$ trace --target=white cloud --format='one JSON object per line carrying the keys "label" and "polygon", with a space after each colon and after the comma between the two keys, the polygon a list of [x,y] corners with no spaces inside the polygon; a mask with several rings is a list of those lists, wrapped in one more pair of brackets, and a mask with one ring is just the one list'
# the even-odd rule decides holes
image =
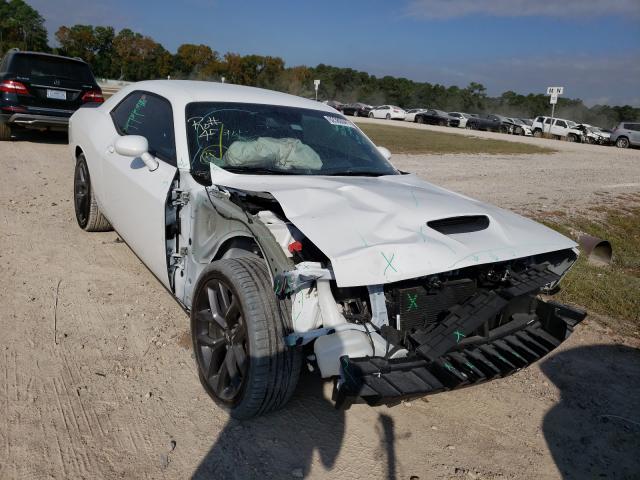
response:
{"label": "white cloud", "polygon": [[606,15],[640,16],[640,0],[565,0],[561,2],[554,0],[411,0],[407,8],[407,13],[411,16],[432,19],[447,19],[464,16],[479,15],[507,17],[539,16],[558,17],[590,17]]}

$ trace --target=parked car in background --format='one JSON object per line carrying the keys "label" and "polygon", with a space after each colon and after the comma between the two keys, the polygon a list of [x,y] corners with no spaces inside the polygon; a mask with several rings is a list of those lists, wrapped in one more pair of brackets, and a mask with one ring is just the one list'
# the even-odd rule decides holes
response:
{"label": "parked car in background", "polygon": [[415,114],[423,112],[427,110],[427,109],[422,108],[419,108],[415,109],[410,109],[406,112],[404,120],[406,121],[413,122],[415,121]]}
{"label": "parked car in background", "polygon": [[344,106],[344,104],[338,101],[334,100],[327,100],[322,102],[323,103],[339,111],[342,111],[342,109]]}
{"label": "parked car in background", "polygon": [[458,127],[459,119],[449,116],[449,114],[443,111],[434,109],[428,109],[427,111],[421,112],[416,114],[414,120],[416,123],[436,125],[443,126],[453,126]]}
{"label": "parked car in background", "polygon": [[466,113],[460,112],[449,112],[448,114],[450,117],[457,118],[459,122],[457,126],[460,128],[466,128],[467,126],[467,120],[472,117],[471,115]]}
{"label": "parked car in background", "polygon": [[622,122],[612,130],[610,141],[618,147],[621,148],[627,148],[630,146],[640,146],[640,122]]}
{"label": "parked car in background", "polygon": [[406,114],[405,110],[404,110],[399,107],[391,105],[383,105],[376,107],[372,108],[368,115],[371,118],[388,119],[404,120]]}
{"label": "parked car in background", "polygon": [[525,123],[522,119],[510,117],[506,119],[511,123],[511,129],[510,133],[515,135],[528,136],[532,136],[532,131],[531,126]]}
{"label": "parked car in background", "polygon": [[497,132],[501,131],[503,124],[502,119],[496,115],[492,114],[484,114],[477,117],[473,117],[467,120],[467,128],[475,130],[484,130]]}
{"label": "parked car in background", "polygon": [[64,130],[68,128],[69,117],[82,105],[93,102],[97,103],[105,101],[101,91],[87,63],[80,59],[12,49],[5,55],[0,64],[0,140],[10,140],[14,128],[22,128]]}
{"label": "parked car in background", "polygon": [[347,115],[358,117],[358,116],[367,117],[369,113],[373,107],[369,105],[363,103],[355,102],[357,103],[345,104],[342,108],[342,114]]}
{"label": "parked car in background", "polygon": [[579,124],[574,127],[582,133],[582,141],[586,143],[595,144],[605,145],[609,143],[611,134],[603,130],[598,127],[587,124]]}
{"label": "parked car in background", "polygon": [[532,126],[533,132],[533,136],[540,137],[545,133],[560,138],[566,138],[566,140],[573,142],[580,142],[582,139],[582,132],[576,128],[577,124],[570,120],[559,118],[554,118],[553,121],[550,117],[542,116],[538,116],[534,121]]}

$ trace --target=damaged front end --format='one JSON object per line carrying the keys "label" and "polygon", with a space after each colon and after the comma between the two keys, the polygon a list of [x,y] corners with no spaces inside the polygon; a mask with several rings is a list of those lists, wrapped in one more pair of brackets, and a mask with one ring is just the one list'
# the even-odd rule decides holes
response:
{"label": "damaged front end", "polygon": [[294,332],[285,339],[290,346],[312,344],[315,360],[322,377],[338,377],[334,394],[337,407],[346,408],[354,402],[365,402],[370,405],[393,405],[403,400],[468,386],[512,374],[538,360],[554,349],[570,335],[574,326],[585,318],[585,312],[555,302],[542,300],[538,294],[554,287],[577,256],[573,249],[514,261],[478,266],[412,280],[365,288],[338,288],[332,280],[331,270],[310,262],[302,262],[293,270],[277,276],[274,289],[280,298],[289,297],[293,300],[292,316]]}
{"label": "damaged front end", "polygon": [[[400,244],[397,235],[376,231],[380,241],[376,246],[363,239],[361,246],[334,238],[329,227],[333,220],[322,206],[311,200],[312,189],[292,199],[294,191],[284,184],[279,192],[259,192],[249,184],[212,188],[210,198],[220,213],[223,206],[252,233],[271,271],[275,295],[292,308],[283,320],[289,333],[284,340],[289,347],[304,347],[307,358],[324,378],[337,378],[334,395],[337,406],[345,408],[355,402],[392,405],[403,400],[467,386],[512,374],[543,357],[565,340],[586,313],[539,297],[541,293],[551,293],[578,257],[575,243],[528,220],[508,216],[504,211],[486,210],[490,214],[482,215],[483,206],[475,203],[473,215],[427,219],[426,226],[415,233],[402,225],[403,217],[396,214],[395,228],[407,236]],[[369,237],[373,237],[377,212],[370,207]],[[347,226],[348,208],[332,211]],[[399,258],[385,253],[390,242],[395,242]],[[438,262],[458,267],[439,271]],[[410,277],[405,272],[423,270],[424,274]],[[413,193],[421,203],[420,190]],[[362,214],[358,225],[364,232]],[[478,251],[488,246],[494,249]]]}

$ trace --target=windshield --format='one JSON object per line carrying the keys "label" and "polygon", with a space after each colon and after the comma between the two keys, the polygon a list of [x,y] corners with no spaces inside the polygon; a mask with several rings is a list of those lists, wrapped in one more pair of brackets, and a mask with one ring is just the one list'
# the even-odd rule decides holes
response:
{"label": "windshield", "polygon": [[374,176],[399,174],[397,170],[386,160],[371,141],[351,122],[339,114],[317,110],[259,104],[198,102],[188,104],[186,108],[187,137],[192,173],[202,177],[208,174],[211,163],[235,173],[268,174],[328,175],[365,175]]}

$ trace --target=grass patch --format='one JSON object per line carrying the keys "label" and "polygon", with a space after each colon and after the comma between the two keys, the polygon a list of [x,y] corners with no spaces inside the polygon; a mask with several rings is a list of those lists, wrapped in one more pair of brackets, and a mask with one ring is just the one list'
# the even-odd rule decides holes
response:
{"label": "grass patch", "polygon": [[371,138],[374,143],[385,147],[395,154],[440,154],[451,153],[455,154],[474,153],[497,154],[533,154],[540,153],[545,154],[557,152],[548,148],[523,143],[473,137],[457,134],[436,132],[427,130],[393,126],[364,123],[357,125]]}
{"label": "grass patch", "polygon": [[613,250],[613,261],[611,266],[599,267],[589,264],[582,254],[561,285],[561,289],[557,296],[559,300],[583,306],[589,310],[610,317],[607,325],[620,334],[640,337],[640,206],[622,206],[615,209],[606,209],[599,220],[591,220],[584,217],[566,218],[566,222],[562,224],[548,221],[544,222],[551,227],[567,235],[572,231],[578,231],[609,240]]}

